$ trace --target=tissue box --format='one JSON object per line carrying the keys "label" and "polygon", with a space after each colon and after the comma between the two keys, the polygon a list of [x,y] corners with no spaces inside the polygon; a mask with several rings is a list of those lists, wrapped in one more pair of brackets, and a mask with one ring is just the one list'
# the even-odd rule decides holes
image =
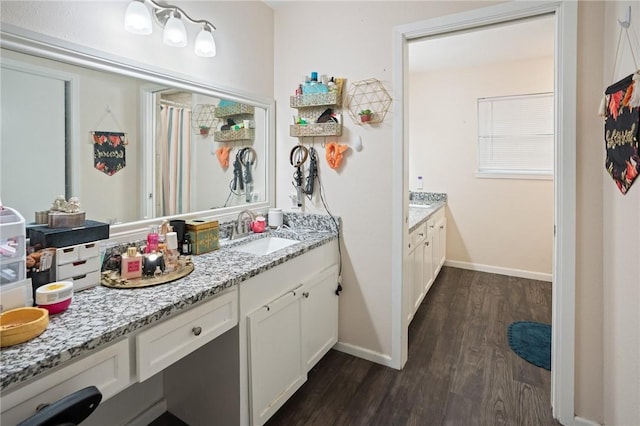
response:
{"label": "tissue box", "polygon": [[219,249],[219,225],[218,221],[190,220],[186,220],[186,230],[189,234],[192,242],[192,253],[198,255]]}

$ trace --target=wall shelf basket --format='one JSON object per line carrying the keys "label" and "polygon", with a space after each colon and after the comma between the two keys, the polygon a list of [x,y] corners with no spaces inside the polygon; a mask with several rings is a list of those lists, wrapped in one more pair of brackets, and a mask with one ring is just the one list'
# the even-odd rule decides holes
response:
{"label": "wall shelf basket", "polygon": [[194,134],[206,136],[208,135],[210,129],[215,129],[219,125],[220,121],[214,114],[215,110],[215,105],[207,104],[197,104],[193,110],[191,121],[191,127]]}
{"label": "wall shelf basket", "polygon": [[[378,123],[383,121],[390,107],[392,99],[380,81],[374,78],[352,83],[349,88],[347,98],[348,112],[354,123],[358,125]],[[369,110],[372,112],[370,120],[364,121],[361,118],[359,113],[364,110]]]}

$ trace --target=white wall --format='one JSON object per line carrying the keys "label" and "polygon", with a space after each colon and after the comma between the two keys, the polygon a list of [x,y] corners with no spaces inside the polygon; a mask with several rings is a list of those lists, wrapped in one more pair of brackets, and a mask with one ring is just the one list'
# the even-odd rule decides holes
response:
{"label": "white wall", "polygon": [[425,192],[447,192],[447,261],[466,267],[488,266],[507,273],[551,280],[553,241],[553,180],[495,179],[479,178],[474,175],[477,170],[477,98],[547,92],[553,92],[553,57],[522,61],[411,74],[409,80],[410,89],[409,102],[410,136],[409,171],[410,187],[414,189],[419,175],[423,176]]}
{"label": "white wall", "polygon": [[[640,182],[636,181],[625,196],[621,194],[602,166],[599,172],[603,177],[603,181],[604,289],[604,416],[606,425],[640,425],[640,310],[638,306],[640,295]],[[637,2],[607,2],[604,17],[604,79],[601,89],[634,72],[637,68],[632,59],[628,44],[623,45],[617,71],[611,80],[618,36],[620,28],[616,20],[625,18],[627,7],[632,6],[631,24],[637,35],[640,18],[640,9]],[[601,150],[604,154],[604,142],[600,140]]]}
{"label": "white wall", "polygon": [[575,395],[575,411],[577,415],[601,424],[604,422],[603,403],[604,363],[603,332],[603,234],[602,173],[604,166],[602,135],[603,131],[602,122],[594,113],[594,106],[599,104],[602,95],[603,31],[604,2],[580,2],[578,9],[578,51],[577,108],[576,172],[577,182],[576,205],[576,268]]}
{"label": "white wall", "polygon": [[[364,146],[361,152],[348,149],[342,169],[335,171],[327,166],[321,144],[323,138],[316,138],[315,144],[320,156],[320,176],[326,192],[325,197],[331,211],[343,219],[343,292],[340,299],[340,317],[339,338],[342,349],[388,364],[391,354],[391,253],[389,247],[391,240],[391,228],[393,107],[382,124],[371,126],[354,125],[346,113],[343,134],[341,138],[326,138],[327,142],[336,140],[344,144],[353,144],[360,135]],[[289,164],[289,151],[298,141],[288,135],[288,125],[296,111],[289,107],[289,99],[304,76],[313,71],[331,76],[347,78],[347,84],[371,78],[379,79],[392,97],[392,30],[394,26],[456,12],[483,7],[487,3],[475,2],[291,2],[274,2],[275,16],[275,96],[277,104],[277,205],[289,208],[293,169]],[[324,212],[320,201],[315,197],[313,203],[306,202],[306,211]]]}

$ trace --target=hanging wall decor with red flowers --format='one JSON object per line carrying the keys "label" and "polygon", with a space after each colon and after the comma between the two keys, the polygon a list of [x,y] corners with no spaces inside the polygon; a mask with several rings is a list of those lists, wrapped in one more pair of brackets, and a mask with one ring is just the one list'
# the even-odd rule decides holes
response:
{"label": "hanging wall decor with red flowers", "polygon": [[94,167],[109,176],[113,175],[124,168],[126,164],[125,157],[125,148],[126,134],[121,132],[93,131],[94,153]]}
{"label": "hanging wall decor with red flowers", "polygon": [[615,83],[606,89],[604,102],[606,159],[606,169],[622,193],[625,195],[640,173],[639,139],[640,133],[640,70]]}

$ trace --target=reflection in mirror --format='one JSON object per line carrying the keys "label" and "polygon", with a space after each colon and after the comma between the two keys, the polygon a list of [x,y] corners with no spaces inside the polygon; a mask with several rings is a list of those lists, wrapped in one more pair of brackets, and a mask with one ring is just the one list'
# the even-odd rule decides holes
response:
{"label": "reflection in mirror", "polygon": [[158,154],[155,169],[155,187],[150,190],[155,202],[148,216],[157,217],[241,205],[264,200],[265,178],[266,174],[263,145],[254,143],[266,139],[265,131],[266,127],[264,110],[240,103],[173,89],[146,91],[155,104],[155,120],[157,124],[155,139],[155,150]]}
{"label": "reflection in mirror", "polygon": [[[30,223],[35,212],[48,209],[58,195],[79,197],[87,218],[113,223],[126,223],[166,216],[222,209],[226,211],[268,204],[270,195],[269,160],[270,104],[216,91],[207,86],[180,81],[172,77],[146,72],[139,75],[124,66],[122,73],[94,69],[2,48],[1,81],[2,130],[0,195],[3,203],[20,211]],[[118,64],[110,67],[118,72]]]}

